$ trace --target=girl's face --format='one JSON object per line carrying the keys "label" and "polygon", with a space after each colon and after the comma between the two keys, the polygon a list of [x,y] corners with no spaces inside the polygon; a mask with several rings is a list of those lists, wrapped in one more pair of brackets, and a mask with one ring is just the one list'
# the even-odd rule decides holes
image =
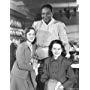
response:
{"label": "girl's face", "polygon": [[54,57],[57,57],[61,55],[62,51],[61,45],[57,43],[54,43],[52,47],[52,52]]}
{"label": "girl's face", "polygon": [[32,43],[34,41],[35,37],[35,31],[33,29],[29,29],[31,30],[27,33],[27,37],[28,41]]}

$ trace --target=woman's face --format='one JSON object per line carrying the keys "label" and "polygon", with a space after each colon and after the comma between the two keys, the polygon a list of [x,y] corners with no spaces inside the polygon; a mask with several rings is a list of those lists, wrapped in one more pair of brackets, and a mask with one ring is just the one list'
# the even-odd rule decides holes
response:
{"label": "woman's face", "polygon": [[52,52],[54,57],[57,57],[61,55],[62,51],[61,45],[56,43],[54,43],[52,47]]}
{"label": "woman's face", "polygon": [[35,37],[35,31],[33,29],[29,29],[31,30],[27,33],[27,40],[32,43],[34,41]]}

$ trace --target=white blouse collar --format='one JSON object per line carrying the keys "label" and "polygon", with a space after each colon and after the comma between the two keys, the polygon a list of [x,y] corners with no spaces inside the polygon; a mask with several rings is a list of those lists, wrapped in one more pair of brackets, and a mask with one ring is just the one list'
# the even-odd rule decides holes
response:
{"label": "white blouse collar", "polygon": [[50,22],[48,23],[50,24],[46,24],[43,20],[42,18],[42,23],[46,25],[50,25],[56,20],[52,17]]}

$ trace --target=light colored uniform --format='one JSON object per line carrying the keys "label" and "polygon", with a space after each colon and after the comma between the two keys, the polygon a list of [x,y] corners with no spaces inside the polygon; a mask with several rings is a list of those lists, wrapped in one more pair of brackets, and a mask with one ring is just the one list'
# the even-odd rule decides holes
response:
{"label": "light colored uniform", "polygon": [[69,47],[68,40],[66,32],[66,28],[65,24],[61,22],[56,20],[53,18],[52,19],[49,24],[47,24],[42,20],[34,22],[32,26],[34,27],[37,32],[36,36],[37,38],[37,45],[39,46],[37,50],[37,53],[40,59],[42,59],[48,57],[48,47],[51,41],[53,40],[60,39],[63,43],[65,46],[66,51],[69,52]]}

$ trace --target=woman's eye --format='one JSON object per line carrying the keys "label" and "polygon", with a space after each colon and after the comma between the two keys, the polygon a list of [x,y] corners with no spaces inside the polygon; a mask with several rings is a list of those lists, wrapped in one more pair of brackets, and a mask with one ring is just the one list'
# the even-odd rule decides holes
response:
{"label": "woman's eye", "polygon": [[56,50],[56,48],[53,48],[53,50]]}
{"label": "woman's eye", "polygon": [[59,48],[58,50],[60,50]]}

